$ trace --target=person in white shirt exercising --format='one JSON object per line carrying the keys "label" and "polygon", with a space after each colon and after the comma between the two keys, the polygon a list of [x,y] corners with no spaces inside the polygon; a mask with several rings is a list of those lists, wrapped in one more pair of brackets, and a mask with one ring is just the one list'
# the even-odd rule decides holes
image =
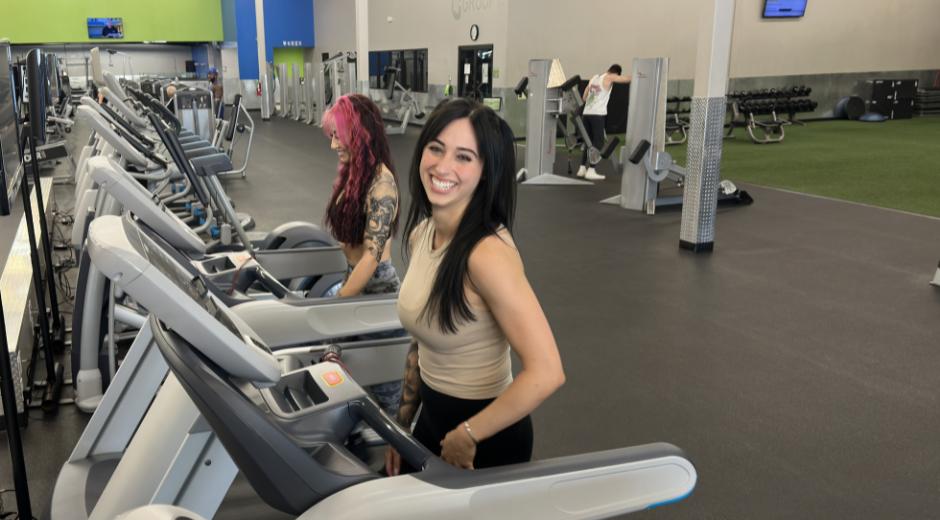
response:
{"label": "person in white shirt exercising", "polygon": [[[600,148],[605,140],[605,130],[607,107],[613,83],[629,83],[631,78],[622,74],[622,67],[618,64],[612,64],[605,73],[593,76],[590,81],[582,96],[585,103],[582,119],[589,138],[594,146]],[[602,180],[606,177],[597,173],[594,167],[589,164],[588,153],[588,147],[585,147],[577,176],[590,180]]]}

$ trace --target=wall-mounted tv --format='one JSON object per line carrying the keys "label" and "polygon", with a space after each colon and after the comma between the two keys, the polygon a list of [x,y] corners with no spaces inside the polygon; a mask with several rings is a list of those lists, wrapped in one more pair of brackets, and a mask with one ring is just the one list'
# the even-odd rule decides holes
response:
{"label": "wall-mounted tv", "polygon": [[765,0],[763,15],[764,18],[796,18],[803,17],[806,9],[807,0]]}
{"label": "wall-mounted tv", "polygon": [[124,37],[124,31],[122,18],[87,18],[88,35],[89,39],[120,39]]}

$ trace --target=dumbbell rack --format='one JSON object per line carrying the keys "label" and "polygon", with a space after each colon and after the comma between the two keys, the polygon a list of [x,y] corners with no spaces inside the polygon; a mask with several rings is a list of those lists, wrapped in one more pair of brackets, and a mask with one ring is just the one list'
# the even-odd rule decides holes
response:
{"label": "dumbbell rack", "polygon": [[[752,141],[757,144],[781,143],[785,136],[784,126],[794,124],[804,125],[795,115],[802,112],[813,112],[819,104],[808,98],[812,88],[804,86],[796,86],[779,89],[765,89],[749,91],[734,91],[728,94],[728,107],[731,117],[727,128],[726,137],[732,137],[734,128],[744,127]],[[787,120],[779,119],[782,112],[787,114]],[[758,120],[758,115],[771,117]]]}

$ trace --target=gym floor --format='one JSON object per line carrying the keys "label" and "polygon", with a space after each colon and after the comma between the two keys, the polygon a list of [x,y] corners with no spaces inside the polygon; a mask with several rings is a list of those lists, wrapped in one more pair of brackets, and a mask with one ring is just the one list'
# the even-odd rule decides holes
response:
{"label": "gym floor", "polygon": [[[940,512],[940,459],[934,446],[939,431],[940,345],[939,291],[927,285],[940,257],[940,219],[738,182],[756,199],[752,206],[719,208],[714,253],[698,256],[678,250],[679,210],[648,216],[597,203],[619,191],[619,174],[590,187],[520,187],[515,235],[530,279],[553,328],[565,365],[568,383],[535,413],[537,459],[660,441],[680,445],[698,468],[699,482],[694,494],[683,502],[630,516],[651,519],[929,518]],[[253,214],[262,230],[290,220],[321,221],[337,160],[319,129],[290,121],[274,120],[258,124],[248,177],[226,181],[226,188],[240,210]],[[44,512],[58,470],[87,419],[67,405],[54,422],[33,422],[24,433],[35,508]],[[404,192],[417,131],[411,128],[406,135],[389,137]],[[773,148],[750,145],[757,151],[798,157],[801,140],[789,140]],[[0,486],[9,487],[8,460],[2,459]],[[792,133],[809,135],[829,123],[813,123]],[[923,123],[938,131],[940,118]],[[938,153],[920,159],[936,165]],[[397,242],[394,262],[403,270]],[[890,168],[892,156],[880,158]],[[563,157],[555,168],[564,172]]]}

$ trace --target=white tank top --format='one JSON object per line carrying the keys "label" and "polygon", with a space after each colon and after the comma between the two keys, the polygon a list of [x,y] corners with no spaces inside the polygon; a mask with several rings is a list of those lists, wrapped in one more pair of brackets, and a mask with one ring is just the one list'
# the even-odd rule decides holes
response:
{"label": "white tank top", "polygon": [[588,93],[583,114],[588,115],[607,115],[607,106],[612,88],[612,85],[605,90],[604,87],[604,79],[608,73],[599,75],[595,75],[590,81],[587,87]]}

